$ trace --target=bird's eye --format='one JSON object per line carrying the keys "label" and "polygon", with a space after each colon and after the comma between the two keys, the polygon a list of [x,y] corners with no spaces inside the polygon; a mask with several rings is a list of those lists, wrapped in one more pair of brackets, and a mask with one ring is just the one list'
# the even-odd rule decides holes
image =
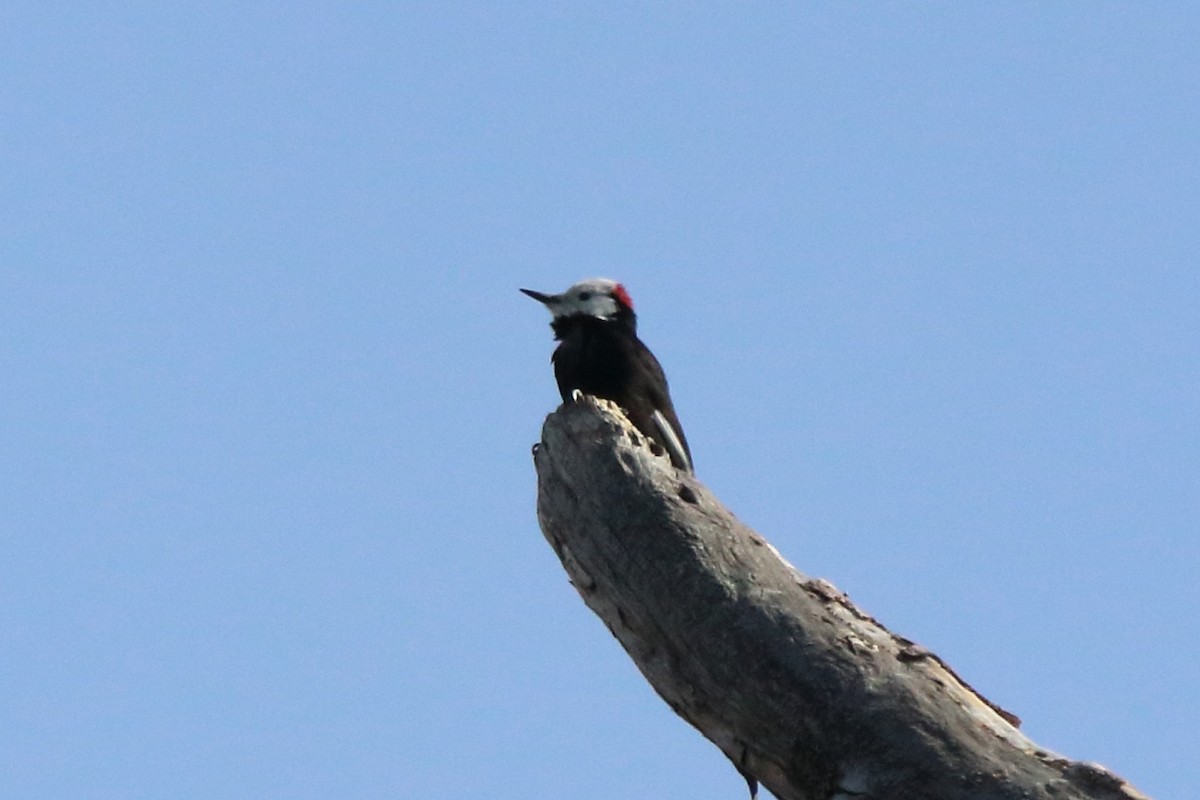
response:
{"label": "bird's eye", "polygon": [[578,297],[580,301],[585,301],[589,300],[591,296],[591,292],[584,291],[579,293]]}

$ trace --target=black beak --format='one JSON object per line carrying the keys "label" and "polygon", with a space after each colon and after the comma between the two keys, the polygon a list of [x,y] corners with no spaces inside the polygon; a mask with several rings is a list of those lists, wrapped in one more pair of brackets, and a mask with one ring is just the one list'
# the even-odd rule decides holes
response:
{"label": "black beak", "polygon": [[519,291],[536,300],[545,305],[548,305],[556,301],[558,298],[554,296],[545,294],[532,290],[521,288]]}

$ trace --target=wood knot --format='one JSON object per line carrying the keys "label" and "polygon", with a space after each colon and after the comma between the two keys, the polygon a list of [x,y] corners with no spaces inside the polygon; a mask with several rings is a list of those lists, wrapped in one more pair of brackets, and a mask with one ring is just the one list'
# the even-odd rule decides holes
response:
{"label": "wood knot", "polygon": [[933,656],[933,653],[926,648],[915,643],[910,642],[897,652],[896,656],[899,661],[904,662],[911,662],[921,660]]}
{"label": "wood knot", "polygon": [[821,578],[816,578],[807,581],[802,585],[807,589],[822,600],[828,602],[845,602],[847,597],[830,582]]}

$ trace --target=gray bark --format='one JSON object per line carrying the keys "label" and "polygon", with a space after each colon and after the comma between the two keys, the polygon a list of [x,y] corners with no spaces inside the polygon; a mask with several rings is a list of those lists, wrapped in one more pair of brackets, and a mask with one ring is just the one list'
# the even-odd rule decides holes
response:
{"label": "gray bark", "polygon": [[1146,797],[1100,765],[1069,760],[1038,746],[1017,730],[1019,721],[979,695],[933,653],[889,631],[825,580],[808,578],[787,562],[764,538],[738,521],[698,480],[671,467],[609,402],[583,398],[548,416],[536,454],[539,524],[583,600],[605,623],[669,707],[719,747],[742,773],[759,781],[781,800],[966,799],[1126,800]]}

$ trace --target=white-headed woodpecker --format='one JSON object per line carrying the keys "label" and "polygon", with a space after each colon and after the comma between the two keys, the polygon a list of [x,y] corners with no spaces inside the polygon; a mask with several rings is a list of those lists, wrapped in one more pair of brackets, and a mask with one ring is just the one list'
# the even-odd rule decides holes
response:
{"label": "white-headed woodpecker", "polygon": [[552,356],[557,384],[564,402],[573,402],[574,391],[614,401],[639,431],[665,450],[674,466],[687,472],[694,471],[687,441],[674,409],[664,373],[657,359],[638,337],[636,331],[637,320],[629,294],[621,284],[608,279],[595,278],[579,282],[561,294],[549,295],[527,289],[519,290],[544,304],[553,316],[551,326],[559,343]]}

